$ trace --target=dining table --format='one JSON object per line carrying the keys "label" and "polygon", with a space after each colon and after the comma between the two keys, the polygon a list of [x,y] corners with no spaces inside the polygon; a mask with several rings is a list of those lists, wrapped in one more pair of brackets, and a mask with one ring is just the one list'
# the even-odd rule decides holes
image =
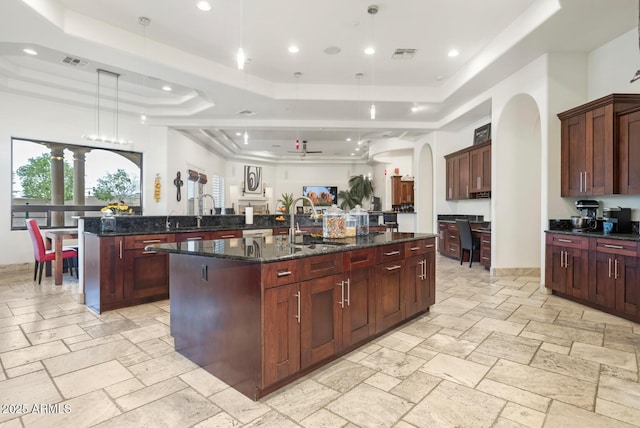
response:
{"label": "dining table", "polygon": [[[63,276],[63,260],[62,256],[63,248],[63,240],[78,239],[78,234],[77,230],[53,230],[45,232],[45,246],[47,250],[51,250],[53,248],[55,251],[54,269],[55,273],[55,277],[54,281],[55,285],[61,285]],[[46,275],[51,276],[51,268],[49,264],[47,264]]]}

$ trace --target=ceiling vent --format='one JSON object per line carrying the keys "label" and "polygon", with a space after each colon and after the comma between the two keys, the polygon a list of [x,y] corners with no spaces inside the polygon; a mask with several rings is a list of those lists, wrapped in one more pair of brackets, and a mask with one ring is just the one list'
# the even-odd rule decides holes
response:
{"label": "ceiling vent", "polygon": [[82,67],[82,68],[87,66],[88,62],[79,58],[69,57],[71,56],[67,56],[62,59],[63,64],[64,63],[75,67]]}
{"label": "ceiling vent", "polygon": [[255,115],[255,112],[250,110],[244,109],[240,111],[239,110],[238,114],[244,116],[251,116]]}
{"label": "ceiling vent", "polygon": [[392,59],[411,59],[415,56],[416,50],[417,49],[407,48],[397,48],[392,55]]}

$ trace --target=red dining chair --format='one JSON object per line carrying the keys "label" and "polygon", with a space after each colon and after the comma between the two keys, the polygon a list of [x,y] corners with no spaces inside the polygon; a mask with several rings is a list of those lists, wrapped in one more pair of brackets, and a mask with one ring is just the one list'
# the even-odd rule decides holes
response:
{"label": "red dining chair", "polygon": [[[38,284],[41,283],[43,268],[45,263],[55,260],[55,250],[46,250],[45,247],[44,241],[41,234],[40,229],[35,219],[26,219],[26,225],[28,230],[33,244],[35,262],[34,275],[34,280],[35,282],[39,267],[39,273]],[[67,248],[63,248],[62,256],[63,260],[68,259],[73,259],[77,258],[77,253],[75,250]],[[73,274],[72,269],[70,269],[72,274]]]}

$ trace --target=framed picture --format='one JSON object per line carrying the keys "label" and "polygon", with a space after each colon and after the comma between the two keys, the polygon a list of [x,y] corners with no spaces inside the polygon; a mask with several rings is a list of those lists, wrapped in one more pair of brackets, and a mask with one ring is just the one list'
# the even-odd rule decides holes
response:
{"label": "framed picture", "polygon": [[244,187],[243,191],[248,194],[263,194],[262,184],[261,167],[245,165],[244,168]]}
{"label": "framed picture", "polygon": [[482,126],[474,130],[474,140],[473,145],[480,144],[487,142],[491,140],[491,123]]}

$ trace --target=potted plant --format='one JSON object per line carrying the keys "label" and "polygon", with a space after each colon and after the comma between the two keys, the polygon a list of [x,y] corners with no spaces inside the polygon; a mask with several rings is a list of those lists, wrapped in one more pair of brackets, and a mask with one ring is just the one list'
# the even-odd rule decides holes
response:
{"label": "potted plant", "polygon": [[343,200],[340,204],[340,209],[347,210],[353,209],[357,205],[362,205],[363,199],[369,199],[373,193],[373,184],[369,178],[363,175],[351,176],[348,183],[350,187],[348,191],[339,191],[338,198]]}
{"label": "potted plant", "polygon": [[291,193],[283,193],[278,201],[281,205],[278,209],[278,211],[288,213],[291,205],[293,203],[294,199],[293,194]]}

